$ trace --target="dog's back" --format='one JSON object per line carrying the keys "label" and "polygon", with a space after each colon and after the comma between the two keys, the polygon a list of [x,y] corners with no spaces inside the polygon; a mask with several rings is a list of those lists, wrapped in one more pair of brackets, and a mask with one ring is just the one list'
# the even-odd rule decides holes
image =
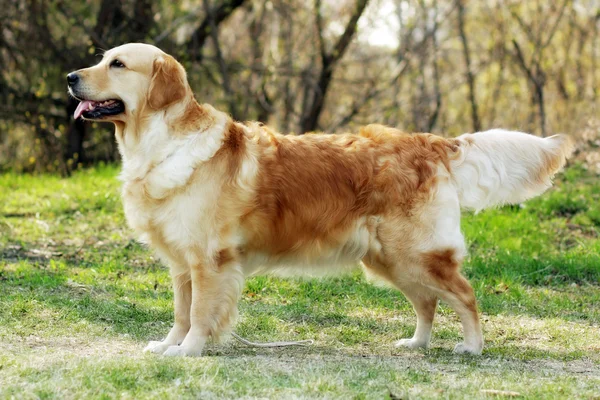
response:
{"label": "dog's back", "polygon": [[335,269],[336,260],[355,263],[367,254],[379,221],[389,218],[405,218],[408,224],[430,199],[438,181],[439,168],[449,168],[449,155],[456,146],[454,142],[432,135],[408,135],[394,129],[377,126],[368,126],[358,135],[335,135],[313,134],[301,136],[281,136],[263,132],[256,135],[269,135],[256,146],[248,149],[258,161],[258,174],[255,187],[255,197],[241,219],[244,240],[243,253],[257,252],[272,256],[272,265],[288,264],[290,258],[299,258],[302,265],[318,263],[322,268]]}

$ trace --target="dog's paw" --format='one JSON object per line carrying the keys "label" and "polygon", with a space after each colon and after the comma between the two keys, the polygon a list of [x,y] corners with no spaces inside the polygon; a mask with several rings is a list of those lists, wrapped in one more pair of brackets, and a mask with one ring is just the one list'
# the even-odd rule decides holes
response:
{"label": "dog's paw", "polygon": [[414,338],[409,338],[405,339],[402,339],[395,342],[395,347],[404,347],[412,349],[421,348],[427,348],[428,344],[425,342],[417,340]]}
{"label": "dog's paw", "polygon": [[149,352],[157,354],[163,354],[167,349],[170,345],[167,343],[160,341],[150,341],[143,351],[145,352]]}
{"label": "dog's paw", "polygon": [[193,357],[200,356],[202,350],[186,347],[179,345],[175,345],[173,346],[169,346],[163,354],[165,356],[178,357],[182,357],[186,356]]}
{"label": "dog's paw", "polygon": [[464,343],[459,343],[455,346],[454,351],[454,353],[459,354],[481,355],[482,351],[482,345],[468,345]]}

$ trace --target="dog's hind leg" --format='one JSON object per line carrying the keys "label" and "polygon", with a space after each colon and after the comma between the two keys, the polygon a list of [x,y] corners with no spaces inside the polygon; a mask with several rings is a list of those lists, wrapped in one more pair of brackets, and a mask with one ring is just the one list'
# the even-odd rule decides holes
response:
{"label": "dog's hind leg", "polygon": [[410,348],[427,347],[429,343],[438,300],[440,298],[451,306],[460,317],[464,334],[464,342],[457,345],[453,351],[460,353],[482,354],[483,341],[474,293],[468,281],[460,274],[458,262],[451,257],[453,253],[449,250],[431,252],[421,256],[423,262],[414,264],[410,267],[399,267],[394,270],[363,260],[366,269],[389,282],[403,293],[412,304],[417,316],[417,326],[413,337],[399,340],[395,345]]}
{"label": "dog's hind leg", "polygon": [[[377,261],[367,258],[363,259],[363,264],[368,272],[388,282],[394,287],[401,291],[411,303],[417,316],[417,325],[413,337],[398,340],[395,344],[396,347],[421,348],[427,348],[430,341],[434,318],[438,302],[438,296],[427,287],[422,285],[415,281],[407,281],[406,276],[403,272],[411,268],[401,268],[395,269],[382,262],[381,258]],[[397,273],[398,271],[403,278],[398,278]]]}
{"label": "dog's hind leg", "polygon": [[438,301],[437,297],[427,288],[417,284],[403,285],[398,287],[412,304],[417,316],[417,325],[413,337],[409,338],[401,339],[394,344],[397,347],[419,348],[420,347],[427,348],[430,341],[434,318]]}
{"label": "dog's hind leg", "polygon": [[424,257],[424,268],[426,272],[422,282],[455,310],[460,317],[463,328],[464,342],[457,344],[454,350],[457,353],[481,354],[483,346],[483,339],[474,291],[468,281],[459,272],[460,262],[455,259],[453,249],[428,252]]}
{"label": "dog's hind leg", "polygon": [[464,332],[464,342],[455,346],[455,352],[481,354],[483,341],[474,293],[469,283],[459,272],[466,251],[460,227],[460,211],[455,190],[446,184],[440,184],[435,192],[435,196],[411,216],[401,216],[389,217],[377,226],[372,237],[373,246],[363,261],[369,270],[382,277],[401,290],[412,303],[417,314],[417,329],[413,338],[401,340],[398,344],[410,347],[426,347],[430,335],[437,298],[446,302],[456,311],[461,320]]}

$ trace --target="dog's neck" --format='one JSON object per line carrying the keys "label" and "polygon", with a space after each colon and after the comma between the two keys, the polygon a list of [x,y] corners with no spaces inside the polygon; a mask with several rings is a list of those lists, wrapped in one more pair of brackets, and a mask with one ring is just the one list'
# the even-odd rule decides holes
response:
{"label": "dog's neck", "polygon": [[169,169],[171,173],[179,177],[178,181],[184,178],[183,175],[191,175],[192,171],[182,170],[176,165],[196,165],[210,160],[222,145],[226,126],[232,119],[226,114],[218,111],[208,104],[199,105],[192,96],[184,101],[171,105],[166,109],[151,113],[143,120],[134,117],[135,122],[127,124],[116,123],[116,136],[123,163],[121,179],[126,182],[145,179],[155,169]]}

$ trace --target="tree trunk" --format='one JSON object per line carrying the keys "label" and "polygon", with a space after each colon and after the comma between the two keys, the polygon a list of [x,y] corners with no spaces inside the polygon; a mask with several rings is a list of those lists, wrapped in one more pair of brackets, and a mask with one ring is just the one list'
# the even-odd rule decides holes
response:
{"label": "tree trunk", "polygon": [[458,24],[463,50],[464,62],[465,60],[466,75],[469,91],[469,99],[471,107],[471,112],[473,128],[474,132],[481,131],[481,124],[478,112],[478,105],[476,100],[475,87],[475,77],[472,70],[470,55],[470,51],[465,29],[465,20],[464,16],[465,10],[463,0],[457,0],[458,14]]}
{"label": "tree trunk", "polygon": [[545,111],[544,90],[544,84],[543,79],[541,82],[537,82],[535,87],[539,113],[540,120],[541,136],[546,138],[546,115]]}
{"label": "tree trunk", "polygon": [[[320,0],[315,0],[315,18],[317,27],[322,67],[319,76],[316,87],[308,92],[312,92],[311,101],[306,102],[306,108],[303,108],[302,117],[300,123],[300,133],[304,133],[314,131],[318,129],[318,122],[324,106],[324,102],[329,86],[331,82],[335,66],[345,53],[356,32],[358,21],[368,4],[368,0],[356,0],[355,6],[349,21],[345,27],[344,31],[330,52],[326,52],[322,28],[322,23],[320,7]],[[306,101],[309,96],[305,96]]]}
{"label": "tree trunk", "polygon": [[307,111],[301,122],[301,133],[311,132],[317,129],[319,117],[323,109],[324,103],[325,95],[331,82],[333,71],[329,64],[325,64],[320,74],[316,89],[313,89],[313,93],[312,101],[308,107]]}

